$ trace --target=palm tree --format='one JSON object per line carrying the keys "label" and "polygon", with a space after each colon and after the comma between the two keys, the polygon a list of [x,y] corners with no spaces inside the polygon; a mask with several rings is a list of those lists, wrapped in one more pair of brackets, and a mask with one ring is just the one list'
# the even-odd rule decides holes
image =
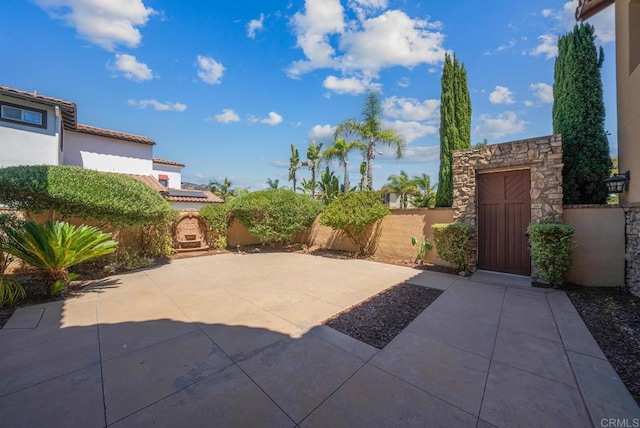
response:
{"label": "palm tree", "polygon": [[326,149],[323,153],[323,157],[326,161],[337,160],[339,164],[344,167],[344,192],[348,193],[350,189],[350,184],[348,166],[348,152],[354,149],[365,150],[365,145],[358,141],[348,141],[343,138],[339,138],[334,141],[333,145]]}
{"label": "palm tree", "polygon": [[91,260],[114,252],[118,243],[112,239],[112,233],[104,233],[97,228],[84,225],[77,227],[65,222],[54,222],[48,221],[42,225],[31,220],[24,223],[23,229],[4,229],[8,236],[1,249],[21,259],[27,263],[45,272],[44,284],[51,287],[58,282],[63,290],[69,280],[68,268],[77,264]]}
{"label": "palm tree", "polygon": [[312,196],[315,196],[315,192],[317,180],[317,170],[319,161],[322,157],[322,153],[321,149],[323,145],[323,143],[318,144],[314,141],[312,141],[309,146],[306,153],[307,158],[309,162],[303,162],[301,165],[308,166],[312,174],[311,181]]}
{"label": "palm tree", "polygon": [[432,207],[435,205],[436,185],[431,185],[431,181],[430,176],[423,172],[420,176],[414,176],[413,180],[420,193],[412,202],[416,207]]}
{"label": "palm tree", "polygon": [[335,199],[340,195],[341,191],[339,181],[339,179],[329,167],[327,166],[324,171],[321,171],[320,176],[320,180],[318,186],[322,192],[321,199],[323,202],[327,203]]}
{"label": "palm tree", "polygon": [[376,153],[376,144],[379,143],[386,145],[395,149],[397,157],[401,157],[404,151],[405,144],[402,138],[395,131],[388,129],[383,129],[381,122],[382,110],[379,95],[375,92],[370,92],[367,96],[362,112],[362,121],[360,122],[354,119],[347,120],[338,125],[334,135],[334,139],[351,137],[352,136],[361,141],[367,148],[363,151],[367,164],[367,185],[369,189],[373,189],[373,163]]}
{"label": "palm tree", "polygon": [[294,193],[296,190],[297,177],[296,174],[297,171],[300,167],[300,159],[298,150],[294,144],[291,144],[291,153],[289,171],[289,175],[288,179],[292,182]]}
{"label": "palm tree", "polygon": [[388,178],[388,183],[382,187],[381,192],[385,194],[396,194],[400,196],[401,209],[407,208],[408,202],[408,195],[418,195],[419,191],[414,180],[410,179],[405,171],[401,170],[400,175],[390,175]]}
{"label": "palm tree", "polygon": [[279,179],[275,179],[268,178],[266,182],[270,189],[278,189],[279,185]]}
{"label": "palm tree", "polygon": [[229,196],[236,196],[236,190],[232,189],[232,183],[226,176],[221,184],[218,180],[211,180],[208,186],[211,192],[225,200]]}
{"label": "palm tree", "polygon": [[361,179],[359,184],[359,188],[362,192],[367,186],[367,174],[366,176],[367,170],[367,164],[366,160],[362,162],[361,163],[359,168],[360,176],[361,174]]}

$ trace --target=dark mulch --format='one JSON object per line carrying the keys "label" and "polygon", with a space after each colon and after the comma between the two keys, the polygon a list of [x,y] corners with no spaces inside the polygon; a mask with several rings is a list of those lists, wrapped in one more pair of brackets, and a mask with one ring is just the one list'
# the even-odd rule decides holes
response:
{"label": "dark mulch", "polygon": [[640,298],[633,296],[627,287],[586,287],[571,285],[561,287],[567,294],[580,314],[583,320],[608,359],[640,406]]}
{"label": "dark mulch", "polygon": [[347,335],[377,348],[382,349],[436,299],[443,291],[411,284],[405,283],[390,288],[349,309],[327,320],[324,324]]}

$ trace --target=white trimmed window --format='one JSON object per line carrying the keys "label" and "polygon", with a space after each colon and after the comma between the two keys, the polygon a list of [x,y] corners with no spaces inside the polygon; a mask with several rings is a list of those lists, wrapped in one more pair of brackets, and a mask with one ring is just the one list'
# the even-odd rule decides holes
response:
{"label": "white trimmed window", "polygon": [[31,126],[46,128],[46,111],[42,110],[34,109],[7,103],[2,103],[0,106],[0,119],[6,121],[23,124]]}

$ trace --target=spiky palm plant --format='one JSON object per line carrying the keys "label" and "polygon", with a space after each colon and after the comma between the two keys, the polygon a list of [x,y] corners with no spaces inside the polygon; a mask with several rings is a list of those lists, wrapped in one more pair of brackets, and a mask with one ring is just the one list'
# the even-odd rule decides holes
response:
{"label": "spiky palm plant", "polygon": [[66,285],[69,277],[68,268],[74,265],[114,252],[117,245],[116,241],[112,240],[112,234],[104,233],[97,228],[84,225],[77,227],[65,222],[58,221],[54,224],[50,220],[43,224],[32,221],[27,221],[22,229],[8,231],[7,239],[3,246],[2,250],[14,255],[29,264],[44,271],[46,285],[50,286],[60,280]]}

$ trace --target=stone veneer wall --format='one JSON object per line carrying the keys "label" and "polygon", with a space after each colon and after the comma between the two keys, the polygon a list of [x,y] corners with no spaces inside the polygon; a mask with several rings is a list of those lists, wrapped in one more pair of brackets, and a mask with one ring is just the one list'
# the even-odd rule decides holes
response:
{"label": "stone veneer wall", "polygon": [[640,297],[640,203],[629,204],[624,206],[626,225],[625,233],[626,237],[625,242],[626,278],[626,283],[630,290],[633,294]]}
{"label": "stone veneer wall", "polygon": [[[477,230],[476,226],[477,214],[477,177],[479,173],[495,172],[522,169],[530,169],[531,222],[547,218],[561,221],[563,209],[562,170],[562,142],[560,134],[458,151],[453,154],[453,199],[454,221],[469,223],[473,226],[473,235],[469,243],[468,270],[474,272],[477,266]],[[537,270],[532,265],[532,277],[537,277]]]}

